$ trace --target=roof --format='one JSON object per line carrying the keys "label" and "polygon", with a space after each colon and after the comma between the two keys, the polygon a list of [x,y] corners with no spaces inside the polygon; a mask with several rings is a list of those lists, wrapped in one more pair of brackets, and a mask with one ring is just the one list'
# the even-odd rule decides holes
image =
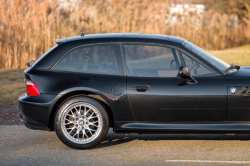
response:
{"label": "roof", "polygon": [[75,41],[79,40],[94,39],[98,39],[103,38],[101,39],[119,38],[130,38],[147,39],[151,39],[166,40],[175,42],[180,43],[184,42],[186,40],[184,39],[172,36],[167,35],[153,34],[148,34],[130,33],[107,33],[105,34],[93,34],[81,36],[77,36],[61,39],[56,39],[57,44],[59,44],[67,42]]}

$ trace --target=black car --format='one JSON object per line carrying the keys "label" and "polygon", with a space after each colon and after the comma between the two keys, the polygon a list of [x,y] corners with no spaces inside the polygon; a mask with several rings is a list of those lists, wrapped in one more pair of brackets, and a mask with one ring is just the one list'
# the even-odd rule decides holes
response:
{"label": "black car", "polygon": [[217,58],[184,39],[171,36],[146,34],[107,34],[85,35],[56,40],[57,44],[35,62],[28,62],[29,67],[25,72],[25,80],[27,92],[19,97],[19,105],[22,121],[30,129],[55,130],[61,141],[69,147],[80,149],[92,148],[102,141],[111,126],[115,133],[176,133],[180,132],[191,133],[242,133],[250,131],[250,67],[230,65]]}

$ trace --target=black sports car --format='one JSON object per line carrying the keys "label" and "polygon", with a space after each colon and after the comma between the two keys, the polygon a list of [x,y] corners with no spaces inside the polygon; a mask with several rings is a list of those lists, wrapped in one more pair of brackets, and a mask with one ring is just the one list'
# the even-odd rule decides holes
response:
{"label": "black sports car", "polygon": [[27,92],[19,97],[20,112],[23,123],[30,129],[55,130],[61,141],[71,148],[84,149],[95,147],[106,135],[110,126],[116,133],[175,133],[180,132],[191,133],[241,133],[250,131],[250,67],[230,65],[217,58],[191,43],[183,39],[171,36],[146,34],[124,34],[108,34],[84,35],[56,40],[57,45],[52,48],[39,59],[28,63],[29,68],[25,72],[25,80]]}

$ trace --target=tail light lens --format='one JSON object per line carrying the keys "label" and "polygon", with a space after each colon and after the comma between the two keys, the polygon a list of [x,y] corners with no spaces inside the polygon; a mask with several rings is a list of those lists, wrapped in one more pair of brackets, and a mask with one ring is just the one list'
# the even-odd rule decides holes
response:
{"label": "tail light lens", "polygon": [[27,95],[32,96],[39,96],[40,94],[39,88],[38,87],[35,82],[34,82],[30,80],[26,80],[26,91]]}

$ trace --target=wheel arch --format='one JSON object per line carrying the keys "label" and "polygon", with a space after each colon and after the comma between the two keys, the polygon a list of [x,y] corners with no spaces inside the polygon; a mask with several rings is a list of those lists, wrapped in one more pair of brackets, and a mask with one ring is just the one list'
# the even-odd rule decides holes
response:
{"label": "wheel arch", "polygon": [[95,100],[101,104],[103,106],[107,113],[109,118],[109,123],[110,127],[113,127],[114,122],[114,118],[112,110],[110,106],[106,100],[103,98],[106,96],[101,95],[97,92],[95,92],[88,90],[73,90],[71,91],[67,90],[66,92],[60,93],[52,104],[49,109],[50,109],[49,128],[52,130],[54,130],[54,118],[57,111],[61,104],[73,97],[80,96],[84,96],[89,97]]}

